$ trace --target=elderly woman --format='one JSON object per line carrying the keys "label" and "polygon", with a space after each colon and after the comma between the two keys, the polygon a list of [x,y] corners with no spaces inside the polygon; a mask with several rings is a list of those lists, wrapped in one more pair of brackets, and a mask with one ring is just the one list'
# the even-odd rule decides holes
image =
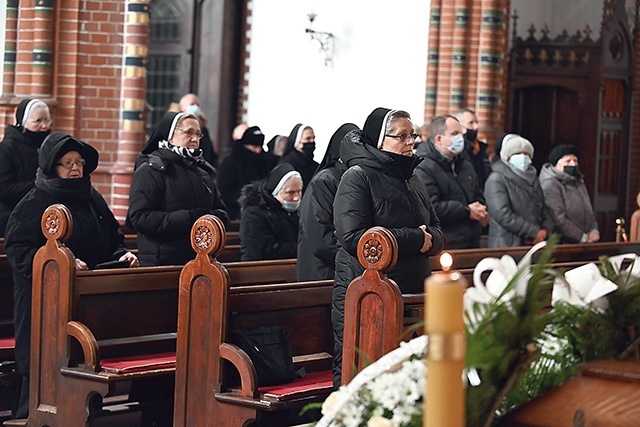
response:
{"label": "elderly woman", "polygon": [[398,285],[403,293],[423,292],[423,281],[430,273],[428,257],[439,253],[445,243],[439,220],[431,203],[429,195],[423,181],[413,172],[420,159],[412,153],[417,136],[413,132],[413,125],[408,112],[377,108],[367,118],[361,135],[350,133],[355,138],[350,141],[345,139],[341,145],[340,158],[350,167],[344,174],[338,186],[334,204],[334,222],[338,244],[335,265],[332,317],[335,341],[334,352],[334,387],[339,386],[341,381],[342,343],[345,292],[350,282],[363,272],[356,253],[359,238],[372,226],[386,227],[398,241],[399,256],[396,265],[389,275]]}
{"label": "elderly woman", "polygon": [[579,169],[580,149],[574,145],[561,144],[552,149],[549,156],[549,163],[544,164],[540,173],[539,180],[544,196],[544,202],[549,209],[554,223],[554,230],[560,234],[562,243],[574,243],[597,242],[600,236],[596,219],[594,214],[589,195],[584,182],[583,176]]}
{"label": "elderly woman", "polygon": [[137,257],[123,247],[123,236],[119,229],[119,224],[103,198],[91,185],[90,173],[97,168],[99,154],[93,147],[63,132],[54,132],[46,138],[39,152],[37,174],[34,188],[17,204],[8,221],[6,237],[6,251],[13,271],[14,287],[14,318],[16,345],[15,353],[18,372],[23,375],[19,406],[13,412],[14,418],[25,418],[28,410],[28,387],[32,266],[35,253],[47,241],[41,231],[41,217],[47,207],[55,203],[62,203],[70,210],[73,220],[73,231],[66,245],[75,255],[77,270],[94,269],[102,263],[119,260],[123,266],[138,266]]}
{"label": "elderly woman", "polygon": [[538,181],[536,168],[531,164],[534,153],[534,147],[527,139],[515,134],[508,134],[503,138],[500,153],[500,159],[492,164],[492,173],[487,180],[484,193],[490,218],[488,240],[489,247],[508,247],[535,244],[547,239],[552,229],[552,222],[544,203],[542,190]]}
{"label": "elderly woman", "polygon": [[301,174],[304,187],[308,185],[317,169],[318,163],[314,161],[315,141],[315,134],[312,127],[302,124],[296,124],[289,135],[285,149],[278,164],[289,163]]}
{"label": "elderly woman", "polygon": [[261,260],[295,258],[297,251],[298,227],[299,218],[297,212],[302,194],[303,185],[300,173],[294,170],[293,166],[287,163],[276,166],[263,181],[247,185],[243,188],[240,203],[242,208],[240,228],[241,252],[241,260]]}
{"label": "elderly woman", "polygon": [[202,136],[198,119],[191,115],[185,113],[167,112],[152,133],[137,162],[130,189],[129,207],[127,222],[138,234],[137,239],[141,266],[160,265],[181,265],[196,257],[190,242],[190,230],[195,221],[204,214],[214,214],[224,222],[228,223],[228,217],[214,180],[215,169],[202,158],[202,152],[199,148],[199,143]]}
{"label": "elderly woman", "polygon": [[16,125],[8,125],[5,131],[4,139],[0,145],[0,237],[4,236],[6,225],[10,214],[20,199],[33,188],[38,164],[38,150],[46,136],[50,134],[51,117],[47,104],[38,99],[24,99],[19,104],[15,112]]}

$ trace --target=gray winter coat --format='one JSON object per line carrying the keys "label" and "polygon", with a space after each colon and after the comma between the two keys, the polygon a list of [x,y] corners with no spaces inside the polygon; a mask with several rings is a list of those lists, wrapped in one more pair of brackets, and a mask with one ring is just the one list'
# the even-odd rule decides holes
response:
{"label": "gray winter coat", "polygon": [[553,230],[550,215],[544,204],[542,190],[537,179],[530,183],[515,172],[505,162],[498,160],[492,166],[492,172],[486,181],[484,193],[490,218],[488,241],[489,247],[507,247],[531,244],[541,227],[546,227],[549,233]]}
{"label": "gray winter coat", "polygon": [[550,212],[554,225],[554,230],[561,235],[561,243],[578,243],[592,230],[599,230],[588,193],[582,177],[578,178],[558,170],[549,163],[544,163],[540,173],[539,180],[544,196],[544,201]]}

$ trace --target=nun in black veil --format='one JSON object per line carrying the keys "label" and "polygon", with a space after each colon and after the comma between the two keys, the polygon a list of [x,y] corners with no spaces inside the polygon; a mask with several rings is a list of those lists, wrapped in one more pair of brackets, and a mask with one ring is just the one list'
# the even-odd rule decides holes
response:
{"label": "nun in black veil", "polygon": [[153,132],[138,158],[130,189],[129,208],[126,223],[138,233],[138,244],[140,264],[144,266],[163,265],[181,265],[196,257],[190,242],[190,230],[195,221],[204,214],[214,214],[227,224],[228,218],[225,206],[214,182],[215,168],[204,160],[199,145],[202,135],[199,121],[195,116],[185,113],[167,112]]}
{"label": "nun in black veil", "polygon": [[334,232],[333,215],[334,199],[338,185],[343,174],[347,169],[346,164],[340,160],[340,145],[343,140],[348,143],[359,138],[360,130],[355,124],[345,123],[338,128],[331,138],[324,157],[302,198],[299,211],[300,220],[297,261],[297,281],[309,281],[333,279],[337,244]]}

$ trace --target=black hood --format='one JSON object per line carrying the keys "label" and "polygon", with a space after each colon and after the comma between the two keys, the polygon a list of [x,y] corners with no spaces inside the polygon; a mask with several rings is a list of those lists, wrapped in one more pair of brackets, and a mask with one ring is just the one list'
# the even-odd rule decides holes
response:
{"label": "black hood", "polygon": [[167,112],[153,130],[145,146],[142,151],[143,154],[149,154],[157,149],[160,141],[164,140],[169,141],[173,135],[176,126],[181,117],[187,115],[186,113],[178,112]]}
{"label": "black hood", "polygon": [[83,172],[86,177],[97,168],[99,157],[98,151],[90,145],[73,137],[65,132],[52,132],[44,141],[39,152],[39,167],[47,177],[56,177],[55,165],[62,156],[71,151],[77,151],[86,162]]}
{"label": "black hood", "polygon": [[317,169],[316,174],[321,170],[334,166],[336,162],[340,159],[340,148],[342,140],[349,132],[354,131],[360,132],[360,129],[355,124],[349,123],[345,123],[338,128],[334,133],[331,138],[324,156]]}

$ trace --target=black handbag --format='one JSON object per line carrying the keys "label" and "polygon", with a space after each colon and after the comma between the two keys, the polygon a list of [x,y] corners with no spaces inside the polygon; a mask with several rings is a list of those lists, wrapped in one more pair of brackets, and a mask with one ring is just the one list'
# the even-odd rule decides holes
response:
{"label": "black handbag", "polygon": [[290,382],[298,377],[292,361],[292,354],[288,337],[284,328],[280,326],[265,326],[251,329],[230,329],[230,342],[241,348],[251,358],[257,373],[259,386],[275,385]]}

